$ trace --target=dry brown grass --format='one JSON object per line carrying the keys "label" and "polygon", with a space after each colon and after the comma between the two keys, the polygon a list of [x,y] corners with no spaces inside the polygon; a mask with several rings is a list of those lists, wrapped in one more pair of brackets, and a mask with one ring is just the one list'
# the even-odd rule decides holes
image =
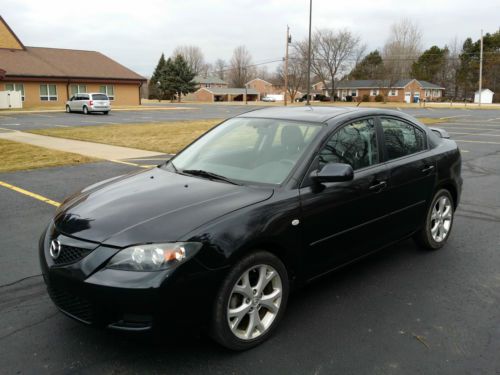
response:
{"label": "dry brown grass", "polygon": [[21,170],[68,165],[73,165],[92,162],[98,160],[86,156],[58,151],[31,145],[0,139],[0,173]]}
{"label": "dry brown grass", "polygon": [[176,153],[192,141],[221,121],[222,120],[194,120],[192,121],[182,121],[159,123],[155,123],[112,125],[93,126],[66,128],[56,128],[32,130],[31,133],[40,134],[50,136],[94,142],[161,152],[164,153]]}

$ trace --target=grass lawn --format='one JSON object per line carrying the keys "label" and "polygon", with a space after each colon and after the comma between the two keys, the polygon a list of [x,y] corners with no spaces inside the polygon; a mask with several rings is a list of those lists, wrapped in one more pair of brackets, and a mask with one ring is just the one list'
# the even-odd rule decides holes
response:
{"label": "grass lawn", "polygon": [[32,130],[30,132],[36,134],[108,144],[135,148],[144,150],[148,150],[171,154],[176,153],[189,143],[221,121],[222,120],[209,120],[181,121],[159,123],[130,124],[118,125],[105,125],[65,128],[56,128]]}
{"label": "grass lawn", "polygon": [[45,167],[50,167],[66,165],[73,165],[92,162],[98,160],[92,158],[76,154],[63,152],[21,143],[0,139],[0,173],[7,172]]}

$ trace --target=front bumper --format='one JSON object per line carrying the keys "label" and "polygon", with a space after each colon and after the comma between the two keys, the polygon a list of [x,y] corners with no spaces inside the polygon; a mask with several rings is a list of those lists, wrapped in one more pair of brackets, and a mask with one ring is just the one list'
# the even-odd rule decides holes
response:
{"label": "front bumper", "polygon": [[193,322],[202,322],[209,314],[211,302],[223,275],[219,272],[207,270],[193,259],[175,269],[153,272],[145,272],[123,271],[104,268],[107,262],[119,249],[92,244],[93,250],[83,253],[83,258],[73,259],[57,265],[50,254],[50,242],[56,237],[65,246],[71,245],[71,249],[88,245],[88,242],[58,234],[50,225],[41,238],[39,245],[40,264],[49,295],[56,306],[65,314],[85,324],[129,331],[142,331],[163,325],[170,326],[173,321],[176,326],[181,326],[185,323],[191,326]]}

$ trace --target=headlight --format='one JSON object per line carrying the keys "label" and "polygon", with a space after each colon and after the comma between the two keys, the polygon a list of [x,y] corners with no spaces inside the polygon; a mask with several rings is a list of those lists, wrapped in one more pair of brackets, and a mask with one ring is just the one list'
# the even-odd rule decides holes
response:
{"label": "headlight", "polygon": [[134,271],[157,271],[172,268],[184,262],[194,256],[202,246],[202,243],[190,242],[178,242],[174,243],[152,244],[133,246],[122,250],[115,255],[108,263],[106,267],[116,269]]}

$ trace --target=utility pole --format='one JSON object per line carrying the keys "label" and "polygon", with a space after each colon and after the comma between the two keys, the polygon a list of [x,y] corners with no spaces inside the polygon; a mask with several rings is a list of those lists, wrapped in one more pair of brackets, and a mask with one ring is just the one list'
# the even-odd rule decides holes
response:
{"label": "utility pole", "polygon": [[479,93],[478,98],[479,96],[479,101],[478,105],[480,108],[481,104],[482,84],[482,79],[483,59],[483,30],[481,30],[480,49],[480,57],[479,76]]}
{"label": "utility pole", "polygon": [[286,37],[286,43],[285,62],[285,68],[284,66],[285,73],[284,71],[285,77],[284,76],[285,82],[284,101],[284,106],[287,106],[287,102],[288,84],[288,50],[289,44],[291,41],[291,39],[289,35],[289,27],[287,24]]}
{"label": "utility pole", "polygon": [[312,0],[310,0],[310,7],[309,22],[309,26],[308,47],[308,61],[307,82],[307,98],[306,105],[310,105],[310,89],[311,85],[310,81],[311,61],[311,32],[312,12]]}

